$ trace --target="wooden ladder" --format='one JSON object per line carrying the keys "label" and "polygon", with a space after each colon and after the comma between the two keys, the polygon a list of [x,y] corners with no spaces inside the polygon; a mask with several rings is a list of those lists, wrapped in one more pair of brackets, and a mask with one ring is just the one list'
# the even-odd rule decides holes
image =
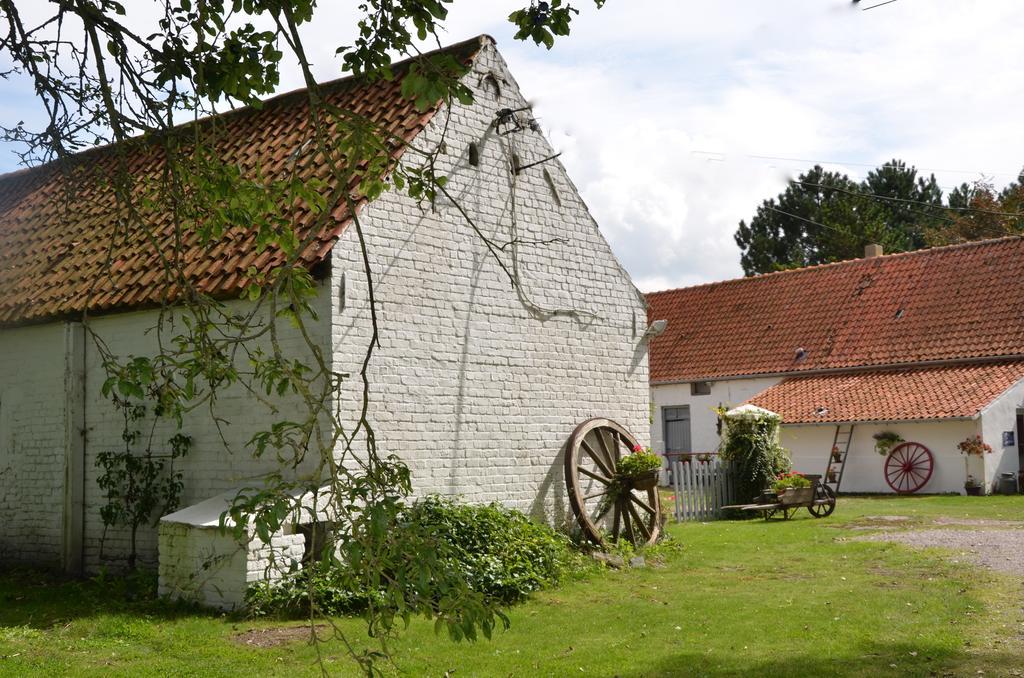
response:
{"label": "wooden ladder", "polygon": [[[836,428],[832,447],[828,455],[828,463],[823,483],[828,485],[837,495],[841,484],[853,434],[854,424],[839,424]],[[835,455],[838,451],[839,460],[835,460]]]}

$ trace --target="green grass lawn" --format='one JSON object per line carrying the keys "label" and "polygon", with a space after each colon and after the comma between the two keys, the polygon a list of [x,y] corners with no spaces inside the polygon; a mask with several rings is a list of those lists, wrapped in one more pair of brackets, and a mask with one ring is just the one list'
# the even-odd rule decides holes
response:
{"label": "green grass lawn", "polygon": [[[868,516],[908,515],[923,523],[937,517],[1024,520],[1024,497],[930,497],[901,499],[843,498],[831,519],[815,520],[804,511],[792,520],[669,525],[668,533],[679,546],[663,550],[658,566],[625,571],[606,571],[539,595],[511,611],[512,628],[489,641],[456,644],[434,634],[431,623],[416,622],[391,646],[395,662],[384,670],[397,675],[470,676],[658,676],[981,675],[1024,675],[1024,591],[1021,582],[928,552],[912,551],[897,545],[850,541],[875,523]],[[46,582],[40,574],[0,574],[0,675],[317,675],[316,650],[300,637],[272,647],[252,647],[238,640],[247,631],[271,628],[261,639],[275,639],[282,624],[250,621],[169,607],[156,602],[127,603],[117,587],[93,582]],[[355,671],[337,641],[320,647],[332,672],[347,676]],[[359,647],[368,645],[358,620],[337,621]]]}

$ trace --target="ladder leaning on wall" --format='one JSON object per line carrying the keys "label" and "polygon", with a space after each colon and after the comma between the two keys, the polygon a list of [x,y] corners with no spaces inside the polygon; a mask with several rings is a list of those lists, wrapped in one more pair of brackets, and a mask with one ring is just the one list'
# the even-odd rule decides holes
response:
{"label": "ladder leaning on wall", "polygon": [[839,424],[836,428],[832,447],[828,455],[828,464],[823,482],[838,494],[851,444],[854,426],[853,424]]}

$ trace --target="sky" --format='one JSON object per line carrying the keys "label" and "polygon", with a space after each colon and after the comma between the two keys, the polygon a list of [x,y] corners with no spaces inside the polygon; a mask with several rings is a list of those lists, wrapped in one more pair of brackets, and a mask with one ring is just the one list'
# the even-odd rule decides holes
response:
{"label": "sky", "polygon": [[[742,276],[734,233],[740,220],[751,218],[760,202],[784,190],[787,181],[816,162],[860,180],[870,169],[895,157],[935,175],[946,191],[964,181],[984,179],[1001,186],[1015,178],[1024,165],[1021,117],[1024,106],[1024,15],[1017,0],[901,0],[863,12],[847,0],[609,0],[599,12],[589,0],[574,0],[581,11],[570,37],[561,39],[552,50],[517,42],[505,17],[527,0],[455,0],[443,41],[454,42],[483,33],[492,35],[566,167],[620,261],[644,292]],[[303,32],[319,77],[329,79],[340,75],[334,49],[352,35],[354,0],[321,1],[317,21]],[[40,110],[25,82],[0,80],[0,118],[6,122],[37,118]],[[17,158],[0,143],[0,173],[16,169]],[[301,86],[297,69],[285,69],[280,90]],[[146,0],[133,0],[127,6],[146,15]],[[858,7],[874,5],[881,0],[863,0]]]}

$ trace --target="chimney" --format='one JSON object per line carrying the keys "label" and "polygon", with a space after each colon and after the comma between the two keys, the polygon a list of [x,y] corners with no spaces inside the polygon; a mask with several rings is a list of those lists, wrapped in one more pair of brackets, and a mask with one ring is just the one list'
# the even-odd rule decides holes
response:
{"label": "chimney", "polygon": [[864,258],[873,258],[878,257],[883,255],[883,250],[882,246],[878,244],[873,243],[865,246],[864,253]]}

